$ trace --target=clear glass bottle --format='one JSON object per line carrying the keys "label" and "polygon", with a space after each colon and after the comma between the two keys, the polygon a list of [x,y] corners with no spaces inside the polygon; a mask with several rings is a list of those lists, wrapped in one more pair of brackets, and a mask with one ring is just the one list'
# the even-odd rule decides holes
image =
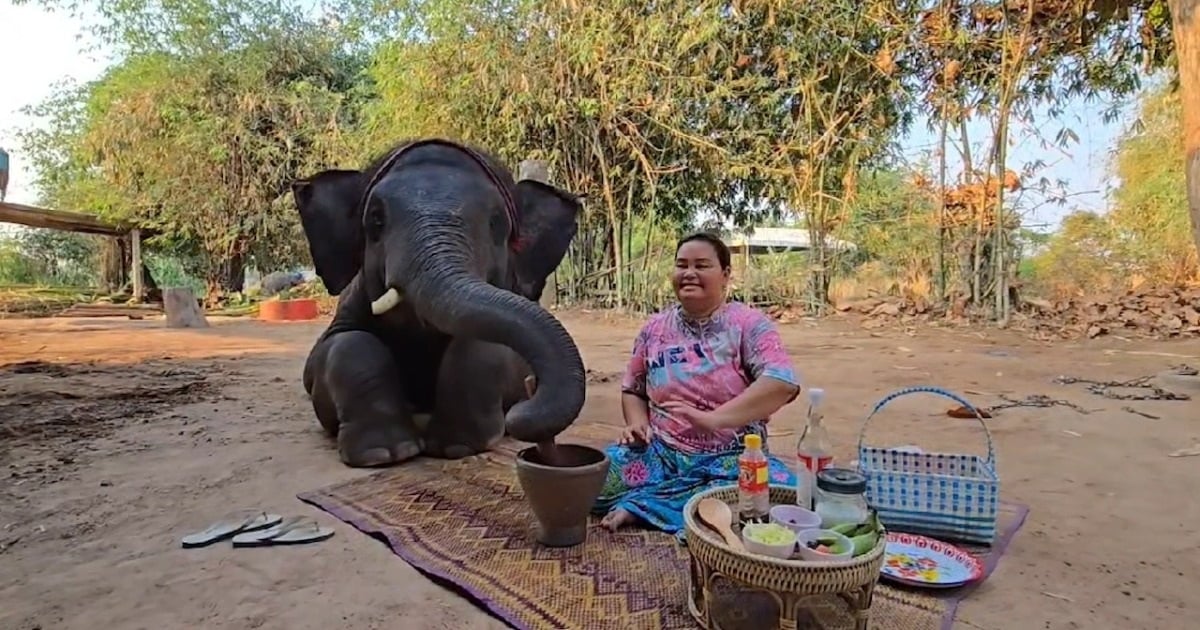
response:
{"label": "clear glass bottle", "polygon": [[816,480],[815,512],[822,518],[822,528],[828,528],[845,523],[859,524],[867,521],[870,514],[865,495],[867,480],[865,475],[856,470],[841,468],[827,468],[817,473]]}
{"label": "clear glass bottle", "polygon": [[809,405],[806,425],[797,443],[796,500],[797,505],[806,509],[813,509],[814,486],[817,473],[831,465],[833,460],[833,456],[831,440],[821,422],[823,417],[821,406],[824,396],[824,389],[814,388],[808,391]]}
{"label": "clear glass bottle", "polygon": [[738,460],[739,474],[739,518],[743,524],[753,522],[765,522],[770,509],[768,460],[762,448],[762,436],[750,432],[743,439],[744,449]]}

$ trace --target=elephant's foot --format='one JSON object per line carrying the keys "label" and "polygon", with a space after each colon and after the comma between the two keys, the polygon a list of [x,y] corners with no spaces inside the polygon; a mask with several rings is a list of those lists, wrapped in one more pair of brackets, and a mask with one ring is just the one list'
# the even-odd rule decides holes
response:
{"label": "elephant's foot", "polygon": [[427,456],[453,460],[472,456],[492,449],[503,439],[503,433],[484,443],[465,444],[457,443],[444,444],[436,438],[427,438],[424,451]]}
{"label": "elephant's foot", "polygon": [[505,346],[464,338],[455,338],[448,346],[442,358],[437,383],[434,419],[425,435],[425,452],[428,456],[449,459],[459,459],[490,450],[503,439],[505,426],[503,405],[506,390],[514,380],[519,389],[521,380],[514,368],[516,354]]}
{"label": "elephant's foot", "polygon": [[408,435],[397,426],[388,428],[349,426],[343,426],[338,435],[338,449],[341,460],[347,465],[353,467],[378,467],[395,465],[413,458],[420,454],[425,446],[419,437]]}
{"label": "elephant's foot", "polygon": [[326,356],[316,364],[322,371],[315,377],[313,403],[322,424],[328,430],[336,431],[338,449],[341,460],[351,467],[370,467],[392,465],[411,459],[421,453],[424,446],[413,420],[411,407],[404,399],[401,378],[392,354],[378,338],[366,332],[349,331],[330,336],[322,349]]}
{"label": "elephant's foot", "polygon": [[326,382],[325,367],[332,344],[323,340],[318,342],[310,353],[306,361],[303,374],[304,386],[319,422],[328,437],[337,437],[340,423],[336,403]]}

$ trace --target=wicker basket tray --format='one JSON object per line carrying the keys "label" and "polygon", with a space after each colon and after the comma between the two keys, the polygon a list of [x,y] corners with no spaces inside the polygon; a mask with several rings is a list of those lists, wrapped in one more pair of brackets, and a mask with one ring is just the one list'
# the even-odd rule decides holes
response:
{"label": "wicker basket tray", "polygon": [[[704,491],[691,498],[684,509],[685,534],[692,565],[688,608],[703,628],[714,628],[712,610],[714,580],[720,578],[743,590],[764,592],[770,595],[779,614],[778,627],[785,630],[796,629],[798,620],[806,617],[802,609],[801,601],[816,595],[838,595],[848,604],[856,627],[860,630],[867,628],[871,598],[883,564],[886,536],[881,535],[875,547],[865,554],[844,562],[824,562],[776,559],[735,550],[729,547],[719,535],[700,520],[697,514],[697,506],[701,500],[711,497],[728,503],[736,514],[738,491],[736,485],[727,485]],[[771,504],[795,504],[795,489],[774,485],[770,489]]]}

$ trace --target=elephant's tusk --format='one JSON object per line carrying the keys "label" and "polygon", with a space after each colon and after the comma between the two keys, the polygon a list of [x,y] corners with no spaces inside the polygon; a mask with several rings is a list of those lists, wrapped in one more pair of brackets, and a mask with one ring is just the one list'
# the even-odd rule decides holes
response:
{"label": "elephant's tusk", "polygon": [[401,296],[398,290],[394,287],[388,289],[381,297],[371,303],[371,310],[374,315],[380,315],[385,313],[396,307],[401,301]]}

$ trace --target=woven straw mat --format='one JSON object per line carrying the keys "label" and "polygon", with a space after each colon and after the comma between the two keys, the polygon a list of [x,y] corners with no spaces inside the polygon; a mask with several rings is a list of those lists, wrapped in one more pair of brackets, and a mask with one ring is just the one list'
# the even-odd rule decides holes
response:
{"label": "woven straw mat", "polygon": [[[613,535],[599,528],[594,518],[585,544],[567,549],[549,549],[534,543],[534,521],[516,481],[513,460],[518,444],[507,442],[491,453],[456,461],[421,459],[347,482],[303,494],[299,497],[365,532],[384,537],[393,551],[426,575],[453,586],[494,615],[517,628],[648,629],[696,628],[686,604],[690,565],[686,549],[665,533],[631,529]],[[900,590],[882,583],[876,588],[870,627],[879,630],[937,630],[952,619],[955,600]],[[773,628],[777,613],[771,598],[741,592],[728,599],[721,590],[718,620],[723,628]],[[801,627],[820,628],[853,627],[848,613],[839,599],[828,597],[808,601],[810,617]],[[559,441],[575,441],[598,446],[611,443],[619,430],[605,425],[586,425],[572,429]]]}

